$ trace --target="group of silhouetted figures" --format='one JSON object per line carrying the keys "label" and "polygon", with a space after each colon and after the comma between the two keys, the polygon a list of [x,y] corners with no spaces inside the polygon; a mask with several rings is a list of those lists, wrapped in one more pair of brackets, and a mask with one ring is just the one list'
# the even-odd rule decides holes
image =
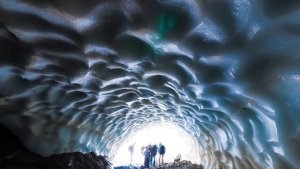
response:
{"label": "group of silhouetted figures", "polygon": [[155,159],[158,152],[159,156],[159,166],[163,164],[163,159],[166,149],[164,145],[160,143],[158,147],[154,144],[155,145],[149,145],[145,147],[142,147],[142,151],[144,156],[144,166],[145,168],[154,167],[156,166],[156,161]]}
{"label": "group of silhouetted figures", "polygon": [[[166,149],[164,145],[160,143],[158,147],[154,143],[154,145],[143,146],[141,149],[142,153],[144,156],[144,168],[155,167],[156,165],[156,155],[159,154],[159,159],[158,164],[159,166],[163,164],[164,162],[163,158],[166,151]],[[132,162],[132,156],[134,149],[134,144],[130,146],[129,145],[129,150],[131,155],[130,158],[130,165]]]}

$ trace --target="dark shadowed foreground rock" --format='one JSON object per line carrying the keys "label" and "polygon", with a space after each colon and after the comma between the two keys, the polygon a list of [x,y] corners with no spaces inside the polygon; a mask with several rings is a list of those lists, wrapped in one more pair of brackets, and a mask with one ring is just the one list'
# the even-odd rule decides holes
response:
{"label": "dark shadowed foreground rock", "polygon": [[183,161],[171,163],[165,164],[162,166],[157,167],[153,168],[150,169],[203,169],[205,168],[201,165],[195,164],[193,164],[189,161],[187,161],[183,160]]}
{"label": "dark shadowed foreground rock", "polygon": [[35,153],[30,152],[21,144],[16,136],[3,126],[1,124],[0,129],[1,140],[0,145],[0,168],[3,169],[107,169],[111,168],[111,164],[106,158],[102,156],[98,156],[94,153],[88,153],[84,154],[79,152],[67,153],[58,154],[47,157],[41,156]]}
{"label": "dark shadowed foreground rock", "polygon": [[77,152],[73,153],[66,153],[44,157],[31,153],[25,154],[19,155],[21,154],[17,154],[17,156],[7,160],[2,161],[0,165],[0,168],[7,169],[106,169],[110,168],[110,164],[104,157],[95,155],[94,153],[89,153],[85,154]]}

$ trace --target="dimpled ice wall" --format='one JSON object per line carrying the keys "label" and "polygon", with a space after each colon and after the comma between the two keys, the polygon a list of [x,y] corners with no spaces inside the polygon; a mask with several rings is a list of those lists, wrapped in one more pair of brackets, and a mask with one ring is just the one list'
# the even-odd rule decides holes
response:
{"label": "dimpled ice wall", "polygon": [[300,4],[295,0],[114,0],[0,0],[0,105],[0,122],[13,130],[30,150],[45,155],[64,152],[80,151],[84,152],[91,151],[114,155],[119,145],[133,133],[146,126],[164,121],[177,125],[197,139],[201,150],[201,159],[208,168],[266,169],[271,168],[286,169],[299,167],[300,163],[300,86]]}

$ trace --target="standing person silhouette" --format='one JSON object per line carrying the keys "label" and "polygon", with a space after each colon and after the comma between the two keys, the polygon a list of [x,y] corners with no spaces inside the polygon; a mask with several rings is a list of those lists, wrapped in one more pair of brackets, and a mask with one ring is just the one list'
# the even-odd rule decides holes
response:
{"label": "standing person silhouette", "polygon": [[133,156],[134,149],[135,141],[133,144],[128,147],[128,149],[130,153],[130,166],[132,164]]}
{"label": "standing person silhouette", "polygon": [[151,162],[151,166],[154,167],[155,167],[155,162],[156,162],[155,158],[157,154],[157,150],[158,148],[155,143],[154,145],[152,145],[150,150],[151,152],[152,157]]}
{"label": "standing person silhouette", "polygon": [[151,158],[152,154],[151,156],[150,146],[147,146],[145,151],[144,154],[144,166],[145,168],[149,168],[150,166],[150,162]]}
{"label": "standing person silhouette", "polygon": [[163,159],[166,149],[164,145],[160,143],[159,144],[158,150],[159,156],[159,166],[162,165],[163,165],[164,161]]}

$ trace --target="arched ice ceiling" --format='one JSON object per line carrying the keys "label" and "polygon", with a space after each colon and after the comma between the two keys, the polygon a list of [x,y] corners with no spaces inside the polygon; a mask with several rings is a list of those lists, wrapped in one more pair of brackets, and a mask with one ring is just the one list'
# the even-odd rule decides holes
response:
{"label": "arched ice ceiling", "polygon": [[43,155],[74,151],[93,151],[112,155],[117,146],[133,132],[153,123],[160,123],[162,119],[179,126],[197,138],[202,149],[201,156],[206,162],[207,168],[237,168],[241,169],[254,168],[297,168],[300,164],[300,101],[299,97],[300,87],[300,9],[297,1],[265,0],[104,0],[32,0],[28,1],[14,0],[0,0],[0,88],[1,106],[0,121],[15,132],[29,149]]}

